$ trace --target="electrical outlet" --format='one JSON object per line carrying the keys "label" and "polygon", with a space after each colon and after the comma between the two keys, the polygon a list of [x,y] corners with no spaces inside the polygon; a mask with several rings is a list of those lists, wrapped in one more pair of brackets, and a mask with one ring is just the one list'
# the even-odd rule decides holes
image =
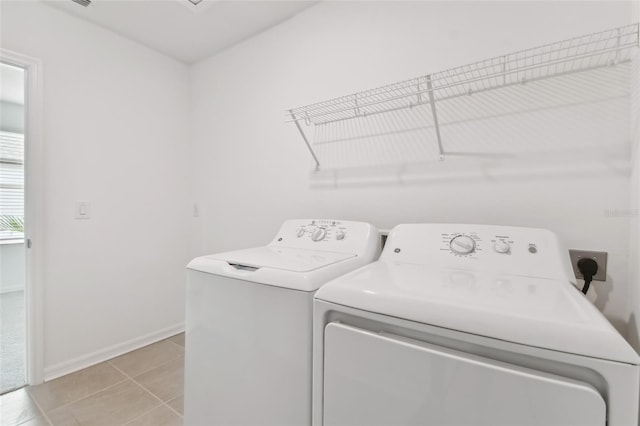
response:
{"label": "electrical outlet", "polygon": [[596,261],[598,265],[598,272],[594,275],[593,280],[602,281],[606,281],[607,258],[608,254],[607,252],[591,251],[570,249],[569,252],[572,266],[576,278],[584,279],[577,266],[578,261],[583,258],[590,258]]}
{"label": "electrical outlet", "polygon": [[78,219],[90,219],[91,217],[91,207],[90,203],[86,202],[82,201],[84,202],[77,202],[76,205],[76,214],[75,218]]}

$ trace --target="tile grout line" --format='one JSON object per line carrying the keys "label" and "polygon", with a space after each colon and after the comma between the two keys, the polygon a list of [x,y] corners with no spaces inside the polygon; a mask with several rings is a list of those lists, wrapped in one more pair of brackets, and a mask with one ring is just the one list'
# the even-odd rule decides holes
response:
{"label": "tile grout line", "polygon": [[[42,415],[49,424],[51,426],[53,426],[53,423],[48,416],[36,399],[27,391],[27,388],[31,385],[27,385],[23,387],[23,388],[27,397],[36,406],[38,410],[40,415]],[[33,418],[28,419],[23,422],[17,424],[16,426],[20,426],[20,425],[32,420],[36,418],[35,417],[31,417]],[[16,390],[11,392],[15,392],[19,390],[20,389]]]}
{"label": "tile grout line", "polygon": [[[160,400],[162,404],[177,415],[178,415],[182,420],[184,416],[168,404],[167,402],[172,401],[178,397],[173,398],[166,402],[163,401],[150,391],[145,388],[142,384],[138,382],[133,378],[132,379],[136,383],[150,393],[159,400]],[[182,354],[179,356],[185,356],[186,347],[178,343],[173,341],[172,338],[180,334],[186,334],[185,330],[182,332],[168,338],[163,339],[172,343],[182,350]],[[180,357],[177,357],[165,363],[161,365],[164,365]],[[182,396],[184,399],[184,385],[183,390]],[[144,374],[143,372],[139,374]],[[147,370],[150,371],[152,370]]]}
{"label": "tile grout line", "polygon": [[[184,417],[184,415],[179,412],[168,404],[169,403],[164,403],[164,405],[176,414],[181,418],[183,419]],[[178,398],[176,397],[166,402],[173,401]],[[184,394],[183,392],[182,398],[184,398]]]}
{"label": "tile grout line", "polygon": [[[141,388],[147,393],[157,400],[163,405],[181,418],[184,416],[178,412],[166,403],[160,398],[136,380],[131,376],[113,364],[112,366],[127,377],[135,384]],[[179,357],[177,357],[159,366],[154,368],[157,368],[168,363],[173,361]],[[149,371],[153,370],[153,368],[146,371],[139,374],[140,375],[144,374]],[[136,419],[142,416],[142,415],[135,418],[130,420],[127,424]],[[146,414],[153,410],[150,410],[142,414]],[[152,409],[158,408],[157,406]],[[170,399],[172,400],[176,398]]]}
{"label": "tile grout line", "polygon": [[122,426],[126,426],[137,420],[151,412],[156,409],[160,407],[161,405],[157,406],[155,406],[139,415],[131,419],[122,425]]}
{"label": "tile grout line", "polygon": [[[94,396],[99,393],[130,380],[135,384],[151,395],[156,399],[160,401],[163,405],[182,418],[184,416],[178,412],[159,398],[128,374],[111,362],[114,358],[104,361],[118,372],[125,376],[123,379],[105,387],[74,400],[65,403],[49,410],[52,411],[65,407],[90,397]],[[28,385],[24,387],[26,394],[36,406],[49,425],[54,426],[48,414],[37,400],[36,396],[27,390],[27,389],[32,386]],[[167,338],[162,340],[168,340],[173,344],[184,350],[185,347]],[[171,362],[185,354],[181,354],[161,365]],[[154,367],[139,373],[143,374],[158,367]],[[149,413],[147,412],[143,414]],[[33,419],[29,419],[28,421]],[[20,424],[16,425],[20,426]]]}
{"label": "tile grout line", "polygon": [[[129,377],[133,379],[130,375],[124,372],[124,371],[117,367],[115,363],[112,363],[113,360],[126,356],[132,353],[144,348],[164,341],[170,340],[167,338],[143,347],[124,354],[118,356],[105,361],[103,361],[107,363],[122,373]],[[182,349],[182,353],[161,364],[162,366],[169,362],[173,361],[183,355],[184,357],[185,347],[178,344],[174,342],[170,342]],[[146,370],[139,372],[138,375],[144,374],[158,367],[157,365],[156,367],[152,367]]]}
{"label": "tile grout line", "polygon": [[172,343],[184,349],[185,347],[185,345],[183,345],[172,340],[172,339],[181,334],[185,334],[185,339],[186,337],[186,331],[184,331],[182,332],[177,334],[169,337],[165,339],[162,340],[166,340],[169,341]]}
{"label": "tile grout line", "polygon": [[184,350],[185,348],[185,346],[183,346],[175,342],[171,341],[169,341],[173,344]]}
{"label": "tile grout line", "polygon": [[[28,392],[26,388],[25,387],[25,392],[27,396],[34,404],[38,409],[40,414],[43,416],[50,426],[53,426],[53,422],[50,419],[46,412],[42,408],[41,406],[34,396],[33,396]],[[26,423],[26,421],[24,422],[18,424],[18,425]],[[34,418],[27,420],[28,421],[34,420],[32,419]],[[29,385],[26,386],[29,387]]]}
{"label": "tile grout line", "polygon": [[[100,389],[96,391],[83,396],[77,399],[73,400],[51,409],[48,411],[51,412],[63,408],[83,400],[90,397],[97,395],[99,393],[121,384],[131,379],[128,376],[123,379],[119,381]],[[38,407],[47,418],[52,426],[53,422],[49,418],[46,412],[40,408],[40,404],[36,400],[35,396],[32,398]]]}
{"label": "tile grout line", "polygon": [[39,417],[44,417],[45,421],[47,422],[49,426],[53,426],[52,422],[46,414],[34,400],[32,398],[32,401],[36,406],[38,410],[38,415],[32,417],[14,425],[12,426],[20,426],[32,421],[33,420],[37,419]]}
{"label": "tile grout line", "polygon": [[[183,333],[179,333],[166,339],[183,350],[182,356],[186,356],[186,345],[182,345],[170,339],[180,334],[185,334],[185,338],[186,336],[186,331],[181,332]],[[163,404],[169,408],[172,411],[178,415],[182,418],[185,417],[180,413],[172,407],[167,403],[163,402]],[[175,400],[177,397],[171,399],[167,402]],[[183,392],[182,396],[184,399],[184,385],[183,388]]]}

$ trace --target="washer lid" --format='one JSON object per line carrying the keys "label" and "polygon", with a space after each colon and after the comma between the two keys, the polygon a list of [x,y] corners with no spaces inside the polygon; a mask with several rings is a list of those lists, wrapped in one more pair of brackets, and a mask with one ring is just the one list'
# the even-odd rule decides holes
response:
{"label": "washer lid", "polygon": [[252,269],[267,268],[295,272],[308,272],[351,258],[356,257],[356,255],[351,253],[341,253],[293,248],[267,246],[227,252],[206,256],[207,258],[220,260],[240,268]]}
{"label": "washer lid", "polygon": [[444,269],[412,264],[379,261],[325,284],[315,295],[317,299],[385,315],[516,343],[597,358],[640,365],[640,359],[636,353],[595,307],[569,282],[520,276],[491,274],[452,269]]}
{"label": "washer lid", "polygon": [[294,248],[266,246],[217,254],[195,258],[187,265],[188,269],[214,275],[307,292],[314,291],[328,281],[366,264],[371,259],[364,256],[359,256],[354,253],[344,253],[310,250]]}

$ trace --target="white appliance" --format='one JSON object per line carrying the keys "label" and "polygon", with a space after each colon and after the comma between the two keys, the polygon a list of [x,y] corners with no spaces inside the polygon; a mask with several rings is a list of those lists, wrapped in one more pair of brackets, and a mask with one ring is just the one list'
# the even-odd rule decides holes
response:
{"label": "white appliance", "polygon": [[373,261],[379,254],[380,248],[378,230],[366,223],[334,220],[288,220],[282,226],[271,243],[266,246],[200,257],[191,261],[187,267],[186,355],[185,366],[185,426],[243,425],[305,426],[311,423],[312,327],[313,294],[325,282]]}
{"label": "white appliance", "polygon": [[568,255],[552,232],[540,229],[479,225],[419,224],[397,226],[391,231],[379,261],[325,284],[315,295],[313,426],[435,425],[440,426],[630,426],[638,424],[639,356],[574,285]]}

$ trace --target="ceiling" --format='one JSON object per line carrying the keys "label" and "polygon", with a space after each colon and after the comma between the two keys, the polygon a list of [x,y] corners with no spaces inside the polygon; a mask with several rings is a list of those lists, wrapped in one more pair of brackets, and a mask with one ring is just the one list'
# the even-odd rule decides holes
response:
{"label": "ceiling", "polygon": [[190,2],[190,0],[93,0],[89,6],[85,7],[70,0],[42,0],[48,5],[96,24],[188,64],[196,62],[221,51],[277,24],[316,4],[318,0],[254,0],[205,0]]}

